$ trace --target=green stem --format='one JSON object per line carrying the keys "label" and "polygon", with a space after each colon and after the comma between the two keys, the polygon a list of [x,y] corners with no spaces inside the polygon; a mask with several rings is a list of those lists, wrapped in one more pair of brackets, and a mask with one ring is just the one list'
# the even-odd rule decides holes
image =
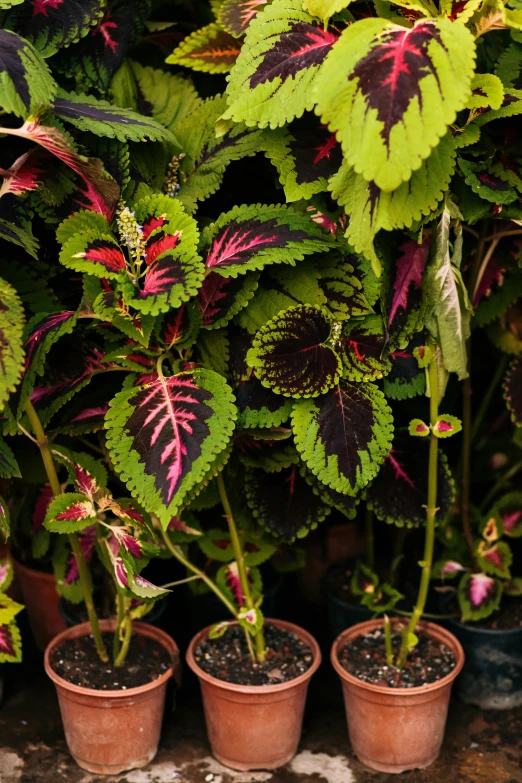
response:
{"label": "green stem", "polygon": [[[417,601],[408,626],[404,634],[397,663],[398,669],[403,667],[408,654],[408,642],[424,612],[431,576],[435,537],[435,518],[437,510],[438,451],[438,438],[432,433],[430,437],[428,477],[428,493],[426,511],[426,526],[424,555],[422,563],[422,570]],[[437,352],[430,363],[429,372],[430,394],[430,425],[434,426],[438,417],[438,379]]]}
{"label": "green stem", "polygon": [[365,524],[366,554],[368,567],[374,572],[375,567],[375,558],[374,535],[374,517],[373,510],[366,506]]}
{"label": "green stem", "polygon": [[[236,525],[225,487],[222,472],[217,475],[217,485],[223,507],[228,524],[234,555],[237,565],[239,578],[247,609],[254,609],[255,605],[252,596],[250,586],[244,561],[244,556]],[[263,662],[266,655],[266,651],[263,630],[261,629],[255,636],[256,657],[258,662]]]}
{"label": "green stem", "polygon": [[116,598],[117,606],[117,611],[116,630],[113,637],[113,661],[117,660],[120,649],[120,644],[119,631],[124,618],[124,601],[122,596],[119,590],[117,590]]}
{"label": "green stem", "polygon": [[494,393],[503,376],[510,358],[510,356],[506,354],[501,357],[497,367],[496,371],[491,380],[486,392],[483,397],[479,408],[471,428],[471,443],[472,445],[477,436],[484,417],[488,410]]}
{"label": "green stem", "polygon": [[171,542],[165,530],[159,525],[164,543],[173,556],[185,567],[204,581],[209,588],[222,602],[230,613],[237,619],[237,611],[233,605],[210,578],[205,573],[194,565],[185,557],[180,549]]}
{"label": "green stem", "polygon": [[124,662],[128,652],[131,641],[132,635],[132,621],[128,609],[125,614],[125,630],[123,642],[119,653],[114,663],[115,668],[120,667]]}
{"label": "green stem", "polygon": [[394,663],[393,652],[391,634],[391,625],[389,617],[386,615],[384,615],[384,624],[385,642],[386,658],[388,666],[392,667]]}
{"label": "green stem", "polygon": [[[69,533],[68,539],[77,564],[82,593],[98,654],[102,662],[108,662],[109,658],[103,641],[93,600],[93,586],[90,571],[85,561],[78,537],[75,533]],[[58,496],[62,494],[61,488],[47,438],[36,411],[29,399],[24,406],[40,451],[47,476],[54,495]]]}

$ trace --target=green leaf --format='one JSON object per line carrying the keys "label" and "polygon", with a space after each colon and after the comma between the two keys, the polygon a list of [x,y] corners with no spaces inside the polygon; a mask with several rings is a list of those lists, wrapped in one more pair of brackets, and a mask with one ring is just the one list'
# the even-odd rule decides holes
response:
{"label": "green leaf", "polygon": [[461,578],[458,589],[458,596],[463,622],[472,621],[476,621],[488,617],[498,607],[502,593],[502,583],[494,578],[482,573],[474,574],[467,573]]}
{"label": "green leaf", "polygon": [[0,29],[0,51],[2,51],[2,62],[0,66],[0,106],[4,113],[13,113],[21,117],[25,118],[31,115],[36,115],[51,104],[56,91],[56,84],[46,63],[28,41],[7,29]]}
{"label": "green leaf", "polygon": [[445,206],[437,227],[435,241],[435,252],[424,276],[423,286],[426,311],[425,324],[432,336],[441,348],[444,367],[449,372],[456,372],[460,380],[468,376],[466,342],[470,334],[470,315],[472,308],[462,278],[460,268],[462,256],[462,229],[459,222],[455,222],[455,240],[452,249],[451,240],[452,217],[456,214],[454,206],[449,201]]}
{"label": "green leaf", "polygon": [[504,87],[499,77],[492,74],[475,74],[471,84],[471,96],[466,106],[469,110],[484,109],[492,109],[496,110],[500,108],[502,104],[504,96]]}
{"label": "green leaf", "polygon": [[264,619],[263,614],[259,608],[248,609],[245,607],[238,613],[238,619],[239,625],[250,633],[254,638],[263,627]]}
{"label": "green leaf", "polygon": [[259,11],[262,6],[266,4],[269,0],[224,0],[220,5],[218,13],[219,24],[228,32],[235,37],[240,37],[244,34],[252,20]]}
{"label": "green leaf", "polygon": [[513,42],[503,51],[495,66],[495,74],[499,77],[506,88],[516,88],[522,86],[522,44]]}
{"label": "green leaf", "polygon": [[357,21],[346,29],[326,59],[314,90],[322,120],[335,132],[342,145],[346,161],[359,174],[385,192],[392,191],[409,179],[421,160],[427,158],[468,100],[474,67],[475,51],[473,36],[467,28],[444,19],[418,21],[411,29],[402,28],[384,19],[368,18]]}
{"label": "green leaf", "polygon": [[[145,101],[150,105],[153,118],[164,127],[175,134],[181,144],[181,140],[177,135],[177,129],[186,117],[192,113],[203,101],[198,95],[190,77],[178,74],[172,74],[165,71],[143,66],[137,62],[131,61],[131,67]],[[185,144],[181,145],[185,151]]]}
{"label": "green leaf", "polygon": [[9,396],[16,388],[21,377],[24,366],[24,354],[22,337],[24,325],[24,313],[22,305],[15,291],[10,284],[0,278],[0,411],[4,406]]}
{"label": "green leaf", "polygon": [[86,495],[79,493],[63,493],[52,500],[47,510],[44,522],[44,527],[51,532],[60,533],[71,533],[79,531],[97,522],[96,510],[94,504]]}
{"label": "green leaf", "polygon": [[235,62],[241,50],[241,43],[217,24],[213,23],[194,32],[185,38],[182,42],[166,60],[167,63],[189,67],[193,70],[211,73],[228,73]]}
{"label": "green leaf", "polygon": [[387,357],[385,349],[388,337],[385,330],[385,326],[382,316],[373,314],[361,319],[350,319],[343,325],[340,343],[342,347],[340,351],[343,365],[343,378],[353,381],[366,381],[377,380],[388,374],[391,369],[391,360]]}
{"label": "green leaf", "polygon": [[239,57],[231,72],[227,92],[229,108],[223,115],[223,120],[243,121],[248,125],[279,127],[302,115],[304,111],[313,109],[316,101],[313,89],[321,64],[337,39],[336,34],[322,28],[309,14],[302,10],[302,0],[276,0],[258,13],[249,26]]}
{"label": "green leaf", "polygon": [[407,228],[433,211],[447,189],[456,166],[455,143],[451,133],[443,137],[431,154],[412,175],[410,180],[389,193],[381,190],[375,182],[369,183],[344,161],[337,175],[331,178],[329,185],[334,199],[343,206],[350,219],[346,235],[348,241],[358,253],[362,253],[370,260],[376,272],[380,271],[381,263],[376,254],[372,241],[380,228],[389,231],[398,228]]}
{"label": "green leaf", "polygon": [[[394,608],[397,603],[403,598],[402,594],[388,583],[382,583],[372,592],[364,595],[361,601],[361,605],[364,606],[374,613],[380,613],[389,611]],[[410,634],[413,640],[412,648],[418,643],[418,638],[414,634]]]}
{"label": "green leaf", "polygon": [[424,437],[430,434],[430,426],[428,425],[420,419],[414,417],[409,424],[408,431],[411,436]]}
{"label": "green leaf", "polygon": [[14,622],[9,624],[0,626],[0,663],[16,663],[21,661],[22,657],[22,648],[20,631]]}
{"label": "green leaf", "polygon": [[26,252],[34,258],[37,258],[39,246],[38,241],[30,232],[6,220],[0,219],[0,239],[3,239],[23,248]]}
{"label": "green leaf", "polygon": [[320,481],[338,492],[354,495],[376,476],[382,463],[390,451],[393,433],[392,414],[381,391],[373,383],[359,384],[342,381],[339,385],[324,395],[316,399],[296,401],[292,415],[292,426],[296,446],[303,460]]}
{"label": "green leaf", "polygon": [[354,595],[361,596],[374,593],[379,581],[377,574],[375,574],[371,568],[361,561],[359,559],[351,576],[350,587],[351,591]]}
{"label": "green leaf", "polygon": [[513,555],[509,545],[505,542],[501,541],[497,541],[490,545],[485,541],[482,541],[478,546],[476,552],[477,563],[484,573],[499,577],[505,579],[511,579],[510,568],[513,561]]}
{"label": "green leaf", "polygon": [[54,112],[65,121],[84,131],[88,131],[100,136],[115,138],[121,141],[153,141],[158,140],[175,142],[173,134],[155,120],[141,115],[133,111],[115,106],[106,101],[82,94],[68,93],[60,89],[54,104]]}
{"label": "green leaf", "polygon": [[141,386],[125,389],[112,398],[106,418],[107,445],[115,468],[134,495],[147,511],[156,513],[165,527],[181,508],[187,495],[205,476],[218,454],[223,451],[231,436],[237,414],[231,390],[221,376],[209,370],[198,369],[164,378],[155,374]]}
{"label": "green leaf", "polygon": [[281,312],[265,325],[257,334],[247,355],[247,362],[263,385],[269,387],[276,393],[294,397],[315,397],[325,392],[337,383],[342,372],[341,359],[329,344],[332,338],[332,323],[327,312],[323,308],[306,305],[300,305]]}
{"label": "green leaf", "polygon": [[331,17],[343,10],[353,1],[351,0],[303,0],[303,7],[305,11],[327,23]]}
{"label": "green leaf", "polygon": [[8,624],[12,622],[16,616],[24,607],[15,601],[3,592],[0,595],[0,626]]}
{"label": "green leaf", "polygon": [[4,439],[0,436],[0,478],[9,478],[13,477],[22,478],[19,467],[15,457],[11,449]]}
{"label": "green leaf", "polygon": [[211,640],[217,639],[224,635],[227,630],[235,621],[220,621],[212,626],[209,630],[208,634],[208,638]]}
{"label": "green leaf", "polygon": [[10,514],[8,506],[5,500],[0,495],[0,533],[6,541],[10,534],[11,526]]}
{"label": "green leaf", "polygon": [[432,428],[432,431],[435,436],[439,438],[447,438],[461,431],[462,429],[462,423],[457,417],[446,414],[443,414],[438,416],[436,423]]}

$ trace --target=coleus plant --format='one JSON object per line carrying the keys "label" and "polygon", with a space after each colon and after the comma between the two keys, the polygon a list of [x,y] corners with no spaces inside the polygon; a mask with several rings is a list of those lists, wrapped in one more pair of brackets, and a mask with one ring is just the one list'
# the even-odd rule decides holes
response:
{"label": "coleus plant", "polygon": [[17,615],[23,608],[23,606],[8,596],[6,592],[11,584],[13,579],[13,567],[10,558],[0,561],[0,663],[11,662],[20,662],[22,655],[22,650],[20,633],[15,619]]}

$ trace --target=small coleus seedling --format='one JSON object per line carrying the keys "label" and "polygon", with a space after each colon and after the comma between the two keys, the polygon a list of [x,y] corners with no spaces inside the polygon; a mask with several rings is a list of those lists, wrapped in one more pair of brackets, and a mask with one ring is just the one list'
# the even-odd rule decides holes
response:
{"label": "small coleus seedling", "polygon": [[522,596],[522,579],[512,575],[511,570],[513,559],[509,538],[522,537],[522,495],[517,492],[510,492],[497,501],[485,515],[478,522],[478,535],[474,543],[473,563],[465,547],[459,547],[464,556],[457,559],[442,559],[435,565],[434,573],[442,579],[458,578],[457,596],[463,622],[472,622],[490,617],[499,606],[502,596]]}
{"label": "small coleus seedling", "polygon": [[361,561],[358,561],[353,572],[350,584],[350,588],[353,595],[359,597],[361,605],[365,607],[376,615],[392,610],[403,596],[397,589],[387,582],[381,582],[378,575],[367,565]]}

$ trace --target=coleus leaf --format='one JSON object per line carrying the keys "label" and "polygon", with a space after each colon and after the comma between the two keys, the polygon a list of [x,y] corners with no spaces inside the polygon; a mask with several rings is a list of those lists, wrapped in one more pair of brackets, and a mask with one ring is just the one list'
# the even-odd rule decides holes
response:
{"label": "coleus leaf", "polygon": [[517,191],[507,182],[489,171],[486,165],[482,163],[475,164],[460,158],[458,162],[466,183],[470,186],[472,190],[482,198],[496,204],[510,204],[518,198]]}
{"label": "coleus leaf", "polygon": [[306,305],[300,305],[284,311],[267,323],[257,334],[247,355],[247,362],[254,370],[261,383],[279,394],[296,397],[314,397],[325,392],[337,383],[342,372],[341,359],[329,345],[332,334],[332,323],[326,311],[322,308]]}
{"label": "coleus leaf", "polygon": [[200,308],[192,302],[182,304],[179,308],[169,310],[162,320],[159,335],[160,339],[169,349],[175,346],[177,348],[183,348],[191,346],[195,341],[199,333],[202,320]]}
{"label": "coleus leaf", "polygon": [[239,625],[254,637],[256,636],[263,627],[264,619],[262,612],[259,608],[255,608],[249,609],[245,607],[238,613],[238,621]]}
{"label": "coleus leaf", "polygon": [[389,193],[379,188],[375,182],[369,183],[344,161],[338,173],[332,177],[329,184],[333,198],[343,205],[350,219],[346,235],[349,242],[357,252],[362,253],[369,259],[376,270],[381,268],[372,241],[380,229],[388,231],[398,228],[408,227],[432,212],[448,187],[456,165],[455,142],[450,132],[442,138],[437,146],[417,170],[413,172],[410,180]]}
{"label": "coleus leaf", "polygon": [[247,469],[245,480],[246,500],[254,516],[263,527],[275,536],[290,541],[304,536],[328,515],[331,509],[319,498],[301,475],[297,467],[294,465],[279,472],[269,474],[259,469]]}
{"label": "coleus leaf", "polygon": [[[171,74],[166,71],[143,66],[135,61],[130,61],[130,65],[139,87],[142,96],[155,120],[172,132],[176,134],[179,124],[201,104],[202,100],[198,95],[190,77],[178,74]],[[138,102],[134,105],[128,108],[137,108]]]}
{"label": "coleus leaf", "polygon": [[278,427],[289,419],[292,408],[292,400],[276,394],[262,384],[257,377],[253,376],[245,381],[241,381],[235,389],[236,403],[239,411],[238,420],[238,426],[244,428],[271,427]]}
{"label": "coleus leaf", "polygon": [[4,593],[10,586],[13,580],[14,576],[14,572],[11,560],[10,559],[6,559],[0,562],[0,593]]}
{"label": "coleus leaf", "polygon": [[218,17],[220,25],[228,32],[235,37],[241,37],[246,31],[252,20],[255,16],[269,0],[225,0],[220,5]]}
{"label": "coleus leaf", "polygon": [[4,24],[8,28],[23,30],[26,38],[31,42],[42,57],[47,58],[64,48],[86,36],[102,15],[105,3],[101,0],[29,0],[6,17]]}
{"label": "coleus leaf", "polygon": [[361,259],[354,254],[339,257],[336,252],[320,258],[318,263],[319,279],[319,285],[326,298],[325,306],[336,320],[344,320],[353,316],[364,316],[373,312],[364,284],[366,277],[361,269]]}
{"label": "coleus leaf", "polygon": [[10,623],[6,625],[0,625],[0,663],[13,663],[20,662],[22,657],[22,649],[20,632],[15,623]]}
{"label": "coleus leaf", "polygon": [[0,495],[0,533],[6,541],[10,534],[11,526],[10,514],[9,509],[5,500]]}
{"label": "coleus leaf", "polygon": [[510,567],[513,560],[513,556],[510,547],[506,542],[498,541],[489,546],[487,542],[481,541],[476,550],[477,563],[484,573],[506,579],[510,579]]}
{"label": "coleus leaf", "polygon": [[[252,429],[237,433],[235,439],[237,453],[241,462],[248,467],[260,468],[268,472],[278,471],[298,462],[298,456],[292,443],[285,440],[290,434],[289,430],[272,430],[267,429]],[[283,436],[283,442],[279,442],[279,436]]]}
{"label": "coleus leaf", "polygon": [[512,492],[503,496],[494,506],[493,511],[500,518],[502,525],[503,533],[511,537],[517,538],[522,536],[522,493]]}
{"label": "coleus leaf", "polygon": [[368,566],[360,560],[358,560],[352,574],[350,585],[351,592],[355,595],[362,596],[368,593],[373,593],[378,584],[379,580],[377,574]]}
{"label": "coleus leaf", "polygon": [[428,157],[468,99],[474,66],[475,48],[473,37],[467,28],[444,19],[418,21],[409,29],[398,26],[383,18],[368,18],[357,21],[346,29],[325,62],[315,88],[319,114],[332,130],[336,132],[347,162],[359,174],[385,192],[394,190],[418,168],[419,160]]}
{"label": "coleus leaf", "polygon": [[91,500],[86,496],[80,493],[64,493],[52,500],[47,510],[44,522],[44,527],[51,532],[62,533],[70,533],[82,530],[96,523],[97,519],[95,506]]}
{"label": "coleus leaf", "polygon": [[369,381],[379,379],[387,375],[391,368],[391,363],[385,352],[387,340],[383,318],[379,315],[369,315],[362,319],[349,319],[343,326],[340,340],[343,369],[343,377],[351,381]]}
{"label": "coleus leaf", "polygon": [[303,8],[313,16],[317,17],[326,24],[330,18],[344,9],[351,3],[351,0],[303,0]]}
{"label": "coleus leaf", "polygon": [[339,511],[349,519],[355,519],[357,512],[357,507],[361,499],[361,495],[353,497],[343,493],[337,492],[330,487],[324,484],[302,464],[300,468],[301,474],[312,488],[315,494],[319,496],[323,502]]}
{"label": "coleus leaf", "polygon": [[0,190],[0,198],[6,194],[11,193],[18,196],[28,192],[36,190],[42,182],[44,170],[42,159],[43,157],[44,161],[47,154],[44,150],[32,150],[17,158],[14,162],[7,170],[0,169],[0,175],[4,178]]}
{"label": "coleus leaf", "polygon": [[15,601],[3,592],[6,588],[0,588],[1,592],[0,593],[0,626],[2,626],[11,623],[19,612],[24,608],[24,606]]}
{"label": "coleus leaf", "polygon": [[436,423],[432,427],[432,431],[435,436],[439,438],[444,438],[449,437],[461,431],[462,429],[462,423],[458,418],[447,414],[442,414],[438,416]]}
{"label": "coleus leaf", "polygon": [[514,577],[508,581],[503,583],[503,593],[510,596],[518,597],[522,595],[522,577]]}
{"label": "coleus leaf", "polygon": [[[203,553],[213,560],[220,562],[231,563],[234,559],[234,551],[231,543],[230,534],[219,529],[213,529],[205,531],[204,535],[197,539],[198,545]],[[243,545],[245,564],[248,566],[257,566],[266,561],[273,555],[276,550],[275,546],[250,533],[243,536]]]}
{"label": "coleus leaf", "polygon": [[208,249],[205,265],[207,269],[233,277],[248,271],[259,270],[269,264],[280,263],[294,264],[309,254],[328,250],[330,246],[329,240],[307,215],[293,211],[285,206],[243,205],[221,215],[218,220],[203,231],[201,236],[200,251]]}
{"label": "coleus leaf", "polygon": [[481,0],[441,0],[440,7],[441,12],[451,20],[455,21],[462,24],[466,23],[473,15],[476,10],[482,5]]}
{"label": "coleus leaf", "polygon": [[413,350],[424,340],[420,334],[404,349],[391,352],[388,356],[391,363],[391,370],[384,380],[384,392],[387,398],[399,400],[408,399],[425,393],[426,385],[426,375],[423,369],[419,367],[417,360],[413,354]]}
{"label": "coleus leaf", "polygon": [[486,109],[499,109],[502,104],[504,96],[504,87],[499,77],[492,74],[475,74],[472,80],[471,87],[471,95],[466,106],[469,110]]}
{"label": "coleus leaf", "polygon": [[226,325],[239,311],[245,307],[253,296],[258,284],[259,274],[255,272],[239,277],[233,278],[225,277],[215,272],[210,272],[205,278],[197,296],[197,302],[202,315],[202,327],[216,329]]}
{"label": "coleus leaf", "polygon": [[425,437],[429,435],[431,431],[431,428],[425,422],[417,418],[415,418],[410,421],[408,428],[408,432],[410,436],[419,437]]}
{"label": "coleus leaf", "polygon": [[211,371],[201,369],[177,374],[166,378],[153,374],[150,380],[140,387],[123,390],[112,399],[106,419],[107,443],[113,464],[125,482],[146,509],[157,514],[165,527],[183,503],[184,497],[203,477],[217,454],[224,449],[232,433],[236,414],[232,393],[223,378]]}
{"label": "coleus leaf", "polygon": [[38,244],[38,240],[28,231],[6,220],[0,219],[0,238],[21,247],[30,255],[34,258],[37,258]]}
{"label": "coleus leaf", "polygon": [[390,275],[390,291],[388,297],[389,303],[387,325],[391,340],[395,343],[397,341],[390,335],[405,334],[410,337],[418,323],[417,311],[421,304],[423,274],[432,240],[427,236],[420,244],[410,239],[399,247],[400,254],[393,265]]}
{"label": "coleus leaf", "polygon": [[522,114],[522,90],[518,89],[507,89],[504,95],[502,105],[498,110],[490,109],[485,111],[478,116],[474,118],[473,123],[480,127],[500,118],[515,116]]}
{"label": "coleus leaf", "polygon": [[278,127],[302,115],[304,111],[313,109],[316,100],[313,91],[313,85],[322,64],[338,37],[336,33],[325,30],[309,14],[302,10],[301,0],[275,0],[253,18],[249,27],[238,59],[230,75],[227,91],[229,107],[222,117],[252,125]]}
{"label": "coleus leaf", "polygon": [[182,42],[166,60],[166,63],[186,66],[196,71],[211,73],[228,73],[236,61],[241,49],[241,43],[232,35],[215,23],[211,23],[186,37]]}
{"label": "coleus leaf", "polygon": [[329,179],[337,173],[342,161],[342,152],[335,135],[311,115],[307,114],[300,120],[296,120],[286,129],[272,133],[267,137],[266,154],[278,171],[280,181],[283,186],[287,202],[297,201],[302,198],[308,199],[313,195],[327,190]]}
{"label": "coleus leaf", "polygon": [[403,596],[398,590],[387,583],[382,583],[377,586],[373,592],[369,592],[364,595],[361,601],[361,605],[367,607],[372,613],[380,613],[390,611],[398,602]]}
{"label": "coleus leaf", "polygon": [[[22,342],[22,338],[24,326],[24,312],[22,304],[16,292],[10,284],[0,278],[0,410],[2,409],[9,396],[16,388],[21,377],[24,366],[24,352]],[[1,463],[5,461],[0,458],[0,475],[2,475]]]}
{"label": "coleus leaf", "polygon": [[390,450],[393,430],[391,411],[381,391],[372,384],[359,384],[342,381],[338,385],[317,399],[296,401],[292,414],[292,425],[296,446],[307,466],[320,481],[338,492],[354,495],[375,476]]}
{"label": "coleus leaf", "polygon": [[144,600],[152,600],[166,596],[169,592],[169,590],[160,587],[153,584],[142,576],[138,574],[133,574],[132,579],[129,585],[129,590],[135,595]]}
{"label": "coleus leaf", "polygon": [[[394,439],[393,447],[379,473],[369,489],[367,497],[378,519],[397,526],[418,527],[424,524],[426,519],[427,483],[429,452],[428,445],[421,439],[413,439],[405,433],[397,433]],[[438,462],[437,512],[436,519],[440,523],[448,512],[455,498],[455,486],[445,456],[441,452]]]}
{"label": "coleus leaf", "polygon": [[522,89],[522,45],[518,42],[512,42],[501,54],[495,66],[495,74],[499,77],[506,88]]}
{"label": "coleus leaf", "polygon": [[7,29],[0,29],[0,105],[5,113],[13,113],[24,118],[30,115],[34,115],[46,108],[51,104],[56,91],[56,85],[47,65],[29,42]]}
{"label": "coleus leaf", "polygon": [[128,109],[123,109],[106,101],[82,94],[68,93],[60,89],[53,105],[54,112],[63,120],[84,131],[88,131],[101,136],[117,139],[121,141],[174,141],[173,134],[155,120],[137,113]]}
{"label": "coleus leaf", "polygon": [[496,579],[483,573],[466,574],[461,578],[458,589],[458,596],[463,622],[479,620],[488,617],[498,607],[502,593],[502,583]]}
{"label": "coleus leaf", "polygon": [[522,359],[518,356],[511,364],[506,374],[504,382],[504,394],[507,406],[511,414],[511,418],[518,428],[522,425]]}

